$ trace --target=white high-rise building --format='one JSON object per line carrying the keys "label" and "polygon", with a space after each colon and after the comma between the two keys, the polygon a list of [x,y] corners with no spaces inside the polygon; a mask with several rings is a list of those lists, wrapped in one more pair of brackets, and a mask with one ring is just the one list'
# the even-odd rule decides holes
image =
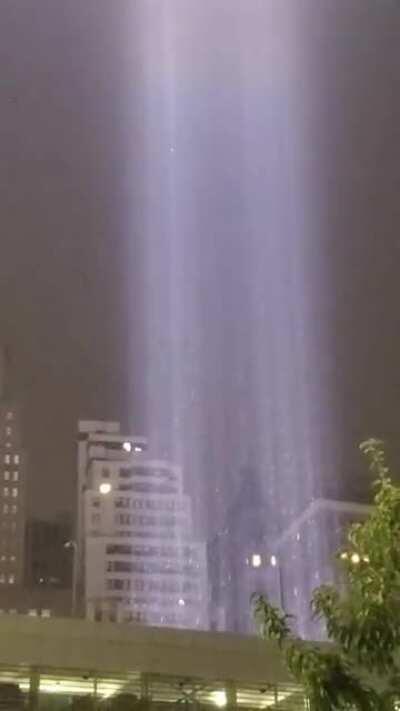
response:
{"label": "white high-rise building", "polygon": [[106,619],[176,627],[207,628],[208,595],[205,545],[194,541],[192,535],[191,501],[183,492],[182,471],[170,463],[151,458],[147,452],[146,439],[122,435],[118,423],[80,422],[78,453],[78,528],[77,551],[86,617],[93,619]]}

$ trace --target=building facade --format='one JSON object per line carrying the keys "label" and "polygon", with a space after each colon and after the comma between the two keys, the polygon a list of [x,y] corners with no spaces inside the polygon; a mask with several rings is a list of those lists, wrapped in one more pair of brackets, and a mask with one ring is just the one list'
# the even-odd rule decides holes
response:
{"label": "building facade", "polygon": [[19,585],[23,581],[24,563],[25,508],[26,466],[26,453],[22,445],[21,428],[21,413],[19,405],[14,401],[9,384],[7,369],[7,356],[4,349],[0,349],[0,592],[3,587]]}
{"label": "building facade", "polygon": [[146,442],[143,438],[127,437],[116,431],[119,427],[112,423],[104,424],[104,431],[92,431],[100,424],[80,423],[78,467],[80,535],[78,539],[79,574],[83,590],[85,616],[91,619],[125,621],[160,626],[203,628],[208,626],[208,600],[205,545],[193,540],[190,498],[183,494],[182,471],[169,463],[151,458],[146,451]]}

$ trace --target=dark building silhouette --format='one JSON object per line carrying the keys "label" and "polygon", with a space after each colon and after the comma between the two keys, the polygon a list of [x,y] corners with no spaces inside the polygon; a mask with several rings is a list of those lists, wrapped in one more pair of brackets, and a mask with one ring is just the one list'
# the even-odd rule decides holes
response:
{"label": "dark building silhouette", "polygon": [[71,537],[71,519],[67,516],[60,516],[54,520],[33,520],[28,522],[26,529],[26,551],[25,584],[26,588],[51,588],[66,589],[71,587],[72,565],[70,549],[65,548],[65,544]]}

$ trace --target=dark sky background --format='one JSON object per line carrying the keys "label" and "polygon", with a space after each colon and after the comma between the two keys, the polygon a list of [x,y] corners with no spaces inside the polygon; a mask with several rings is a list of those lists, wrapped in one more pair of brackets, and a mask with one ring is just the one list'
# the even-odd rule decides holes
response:
{"label": "dark sky background", "polygon": [[[143,236],[127,228],[127,160],[127,140],[143,159],[143,111],[134,113],[125,93],[127,85],[143,82],[143,36],[133,0],[0,0],[0,340],[12,347],[15,388],[25,405],[25,436],[31,459],[30,510],[38,516],[73,506],[75,474],[75,428],[78,417],[134,419],[137,433],[145,428],[142,379],[146,363],[144,349],[134,341],[143,333]],[[330,293],[317,315],[322,327],[329,332],[331,358],[327,376],[335,392],[335,406],[339,405],[337,453],[349,497],[365,497],[365,481],[359,471],[356,442],[371,433],[388,438],[394,461],[398,461],[400,408],[400,285],[398,276],[400,255],[400,6],[389,0],[295,0],[308,30],[308,72],[305,83],[314,98],[309,107],[309,140],[318,157],[318,211],[321,257],[326,271],[321,279]],[[215,8],[221,21],[226,3],[221,0],[201,0],[206,8],[200,29],[204,38]],[[232,29],[220,23],[212,46],[232,51]],[[262,11],[258,0],[232,0],[230,7]],[[220,153],[208,155],[210,174],[219,167]],[[217,90],[225,75],[222,70],[214,81]],[[140,212],[140,188],[133,203]],[[145,0],[157,11],[159,0]],[[262,26],[257,37],[257,46],[262,46]],[[262,74],[262,52],[257,70]],[[134,176],[140,180],[140,164]]]}

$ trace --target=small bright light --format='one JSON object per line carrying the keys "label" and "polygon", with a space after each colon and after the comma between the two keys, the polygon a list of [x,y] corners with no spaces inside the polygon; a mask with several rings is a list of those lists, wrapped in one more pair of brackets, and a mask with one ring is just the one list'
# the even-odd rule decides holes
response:
{"label": "small bright light", "polygon": [[216,691],[212,693],[213,700],[214,702],[217,707],[222,708],[226,706],[227,704],[227,699],[225,691]]}
{"label": "small bright light", "polygon": [[364,555],[363,560],[365,563],[369,563],[370,561],[370,560],[369,556],[365,556]]}
{"label": "small bright light", "polygon": [[251,564],[253,568],[257,568],[261,567],[262,561],[262,559],[260,554],[252,554],[251,560]]}
{"label": "small bright light", "polygon": [[111,484],[107,482],[104,482],[100,484],[99,488],[99,492],[104,495],[106,495],[110,493],[111,491]]}
{"label": "small bright light", "polygon": [[351,562],[354,564],[359,564],[361,559],[358,553],[353,553],[351,556]]}
{"label": "small bright light", "polygon": [[347,560],[348,558],[348,553],[346,552],[342,552],[340,556],[341,559],[343,560]]}
{"label": "small bright light", "polygon": [[139,445],[135,445],[134,450],[135,453],[139,453],[143,452],[143,447]]}
{"label": "small bright light", "polygon": [[178,605],[183,607],[184,605],[185,607],[185,600],[181,598],[178,601]]}
{"label": "small bright light", "polygon": [[132,450],[132,443],[127,441],[123,443],[122,447],[125,452],[130,453]]}
{"label": "small bright light", "polygon": [[277,559],[278,558],[274,555],[272,555],[270,559],[270,563],[272,567],[276,567],[278,562]]}

